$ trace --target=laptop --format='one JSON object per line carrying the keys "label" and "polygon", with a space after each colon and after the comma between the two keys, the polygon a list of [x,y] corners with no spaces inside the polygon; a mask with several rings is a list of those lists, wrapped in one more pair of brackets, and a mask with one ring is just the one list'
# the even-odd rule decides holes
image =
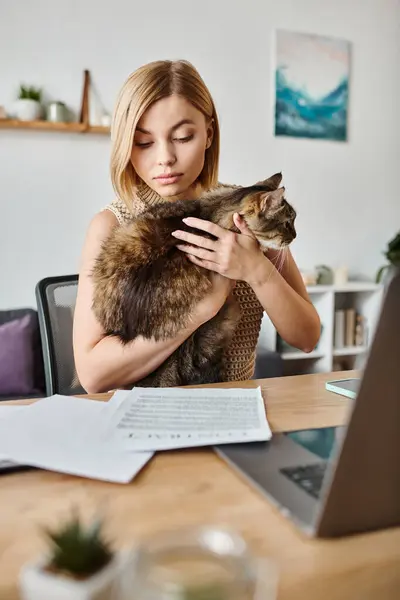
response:
{"label": "laptop", "polygon": [[[309,536],[319,538],[332,538],[383,529],[400,525],[400,274],[391,281],[386,291],[378,322],[363,372],[352,400],[348,401],[350,415],[346,426],[273,435],[271,441],[245,444],[223,445],[216,447],[217,453],[254,487],[276,505],[283,515],[291,520]],[[329,440],[322,452],[311,436]]]}

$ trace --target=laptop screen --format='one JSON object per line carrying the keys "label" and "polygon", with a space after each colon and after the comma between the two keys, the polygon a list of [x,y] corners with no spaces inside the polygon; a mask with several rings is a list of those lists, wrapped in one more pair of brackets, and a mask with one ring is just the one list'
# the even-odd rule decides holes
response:
{"label": "laptop screen", "polygon": [[339,435],[346,427],[339,426],[337,427],[330,427],[324,428],[303,430],[286,433],[286,435],[301,446],[302,446],[320,458],[327,460],[335,450],[335,448]]}

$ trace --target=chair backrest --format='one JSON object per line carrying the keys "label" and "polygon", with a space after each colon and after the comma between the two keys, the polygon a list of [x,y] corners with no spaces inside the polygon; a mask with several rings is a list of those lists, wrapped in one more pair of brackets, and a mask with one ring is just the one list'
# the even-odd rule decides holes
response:
{"label": "chair backrest", "polygon": [[46,390],[47,397],[55,394],[70,395],[86,393],[80,384],[76,371],[73,350],[73,320],[78,284],[78,275],[64,275],[66,276],[48,277],[38,282],[35,289],[44,362]]}

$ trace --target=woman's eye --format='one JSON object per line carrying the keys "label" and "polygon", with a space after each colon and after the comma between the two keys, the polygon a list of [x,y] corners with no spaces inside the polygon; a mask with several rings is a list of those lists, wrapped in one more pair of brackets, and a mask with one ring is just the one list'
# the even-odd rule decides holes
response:
{"label": "woman's eye", "polygon": [[145,142],[141,143],[139,142],[135,142],[135,146],[141,148],[147,148],[151,146],[152,142]]}
{"label": "woman's eye", "polygon": [[184,143],[188,142],[192,140],[194,136],[192,133],[191,135],[183,137],[178,138],[174,138],[174,140],[180,142],[180,143]]}

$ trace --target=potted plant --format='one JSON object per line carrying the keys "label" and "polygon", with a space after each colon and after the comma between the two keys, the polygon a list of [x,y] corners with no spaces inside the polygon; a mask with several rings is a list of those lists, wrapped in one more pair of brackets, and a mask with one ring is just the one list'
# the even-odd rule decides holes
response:
{"label": "potted plant", "polygon": [[49,554],[36,563],[27,565],[22,568],[20,576],[21,599],[26,600],[110,600],[116,597],[124,554],[114,552],[103,538],[101,521],[97,521],[85,528],[75,515],[71,520],[62,525],[56,530],[44,530],[50,543]]}
{"label": "potted plant", "polygon": [[386,272],[385,281],[386,285],[389,282],[395,273],[400,267],[400,230],[388,244],[386,251],[383,253],[389,262],[389,264],[382,266],[378,271],[376,277],[376,281],[377,283],[381,282],[384,273]]}
{"label": "potted plant", "polygon": [[14,106],[14,110],[16,118],[23,121],[33,121],[40,118],[42,111],[41,101],[42,97],[42,90],[32,86],[28,87],[28,86],[21,85],[19,91],[18,98]]}

